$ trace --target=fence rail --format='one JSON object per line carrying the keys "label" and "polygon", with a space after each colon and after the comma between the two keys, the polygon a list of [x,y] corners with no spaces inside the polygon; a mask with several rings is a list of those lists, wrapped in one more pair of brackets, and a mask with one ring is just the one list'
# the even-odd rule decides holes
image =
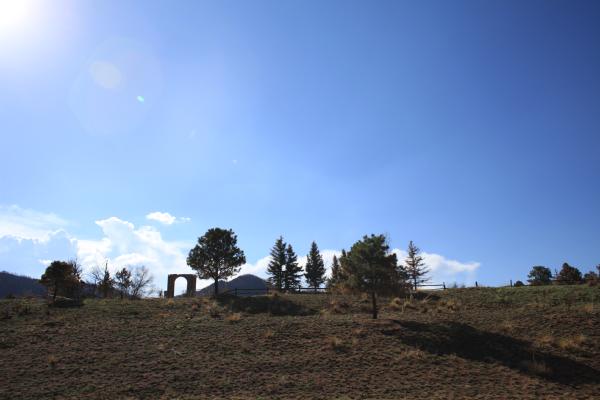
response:
{"label": "fence rail", "polygon": [[[329,288],[325,287],[300,287],[288,290],[280,290],[270,287],[264,288],[237,288],[225,290],[220,294],[227,294],[236,296],[245,295],[257,295],[273,293],[293,293],[297,294],[314,293],[325,293],[329,291]],[[447,290],[447,286],[444,281],[442,284],[424,284],[418,285],[418,288],[432,288],[431,290]]]}

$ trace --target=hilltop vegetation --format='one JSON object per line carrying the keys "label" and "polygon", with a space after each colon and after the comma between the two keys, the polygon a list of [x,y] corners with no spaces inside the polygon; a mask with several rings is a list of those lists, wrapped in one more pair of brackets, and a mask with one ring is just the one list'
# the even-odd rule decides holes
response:
{"label": "hilltop vegetation", "polygon": [[4,300],[0,302],[0,381],[0,398],[15,399],[66,398],[129,399],[276,398],[593,398],[600,390],[600,289],[586,286],[545,286],[541,287],[460,289],[426,293],[421,291],[413,298],[381,299],[380,320],[372,320],[369,297],[321,294],[261,296],[244,298],[224,297],[217,302],[208,298],[127,300],[86,300],[85,307],[65,309],[49,308],[39,300]]}

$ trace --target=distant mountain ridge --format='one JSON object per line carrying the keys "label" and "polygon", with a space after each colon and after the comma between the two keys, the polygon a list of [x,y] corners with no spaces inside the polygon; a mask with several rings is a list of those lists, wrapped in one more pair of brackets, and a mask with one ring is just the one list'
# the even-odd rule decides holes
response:
{"label": "distant mountain ridge", "polygon": [[0,274],[0,298],[5,298],[10,295],[17,297],[29,296],[42,297],[46,295],[47,291],[45,287],[39,283],[38,279],[2,271]]}
{"label": "distant mountain ridge", "polygon": [[[229,281],[219,281],[219,293],[224,293],[225,291],[238,289],[238,295],[255,295],[266,294],[270,285],[266,280],[251,274],[244,274],[246,275],[241,275]],[[208,296],[214,294],[214,283],[196,291],[196,296]],[[244,289],[252,289],[248,290],[244,291]]]}

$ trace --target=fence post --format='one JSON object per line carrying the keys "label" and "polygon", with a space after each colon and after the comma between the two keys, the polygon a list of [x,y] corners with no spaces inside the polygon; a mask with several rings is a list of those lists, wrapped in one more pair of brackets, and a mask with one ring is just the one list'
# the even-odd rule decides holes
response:
{"label": "fence post", "polygon": [[475,282],[475,286],[477,289],[478,285],[478,283],[476,280]]}
{"label": "fence post", "polygon": [[511,278],[510,283],[510,287],[513,287],[513,283]]}
{"label": "fence post", "polygon": [[444,281],[443,284],[443,290],[446,290],[446,286]]}

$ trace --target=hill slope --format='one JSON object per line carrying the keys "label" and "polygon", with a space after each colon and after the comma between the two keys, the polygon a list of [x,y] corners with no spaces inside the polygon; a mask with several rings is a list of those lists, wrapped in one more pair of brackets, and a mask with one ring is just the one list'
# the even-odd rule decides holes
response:
{"label": "hill slope", "polygon": [[0,274],[0,298],[4,298],[9,295],[20,297],[23,296],[45,296],[46,292],[46,288],[40,284],[38,280],[26,276],[22,276],[3,271]]}
{"label": "hill slope", "polygon": [[225,297],[218,304],[207,298],[179,299],[153,299],[136,301],[88,300],[83,308],[46,310],[43,302],[34,300],[0,300],[0,355],[0,398],[38,399],[43,398],[137,399],[274,398],[376,398],[381,399],[514,398],[594,398],[600,391],[600,289],[587,287],[525,288],[501,289],[454,289],[421,296],[420,300],[382,300],[381,320],[369,319],[369,299],[315,294],[264,296],[239,298]]}

